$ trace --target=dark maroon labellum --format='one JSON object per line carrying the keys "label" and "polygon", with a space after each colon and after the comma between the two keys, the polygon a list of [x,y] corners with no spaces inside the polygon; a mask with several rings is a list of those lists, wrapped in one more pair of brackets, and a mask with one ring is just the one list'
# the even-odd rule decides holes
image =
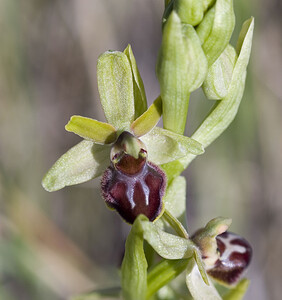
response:
{"label": "dark maroon labellum", "polygon": [[[165,193],[166,181],[165,173],[156,165],[147,161],[145,149],[140,149],[139,157],[135,158],[124,151],[118,152],[112,159],[113,162],[111,166],[107,168],[102,178],[101,183],[102,195],[109,207],[115,209],[125,221],[132,224],[139,214],[144,214],[151,221],[155,220],[158,217],[162,210],[162,199]],[[129,133],[127,133],[125,138],[129,138]]]}
{"label": "dark maroon labellum", "polygon": [[240,236],[230,232],[224,232],[216,237],[217,245],[220,256],[215,265],[208,269],[207,272],[210,276],[219,281],[226,284],[231,285],[236,283],[239,279],[241,275],[250,263],[252,255],[252,249],[249,243],[245,239]]}

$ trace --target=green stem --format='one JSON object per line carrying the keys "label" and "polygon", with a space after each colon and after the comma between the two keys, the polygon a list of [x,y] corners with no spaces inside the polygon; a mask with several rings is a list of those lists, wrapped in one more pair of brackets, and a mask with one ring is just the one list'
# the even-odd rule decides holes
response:
{"label": "green stem", "polygon": [[146,298],[147,300],[155,294],[160,288],[164,286],[173,279],[183,272],[186,268],[190,259],[182,259],[178,260],[163,260],[153,267],[149,273],[148,272],[147,283],[147,289]]}

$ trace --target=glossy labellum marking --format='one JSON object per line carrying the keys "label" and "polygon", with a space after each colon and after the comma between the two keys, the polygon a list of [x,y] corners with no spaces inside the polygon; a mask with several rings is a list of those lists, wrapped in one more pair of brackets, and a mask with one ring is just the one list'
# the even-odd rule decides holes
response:
{"label": "glossy labellum marking", "polygon": [[224,284],[231,285],[236,283],[239,279],[243,272],[248,266],[251,260],[252,254],[252,249],[249,243],[245,239],[238,235],[227,231],[217,236],[216,239],[219,255],[219,257],[213,266],[207,266],[207,273],[216,280]]}
{"label": "glossy labellum marking", "polygon": [[147,152],[143,143],[138,139],[128,132],[123,132],[114,145],[111,152],[111,166],[107,168],[103,175],[101,183],[102,195],[109,207],[115,209],[122,217],[125,221],[132,224],[139,214],[144,214],[151,221],[155,220],[160,214],[162,210],[162,199],[165,193],[166,181],[165,173],[156,165],[147,161]]}

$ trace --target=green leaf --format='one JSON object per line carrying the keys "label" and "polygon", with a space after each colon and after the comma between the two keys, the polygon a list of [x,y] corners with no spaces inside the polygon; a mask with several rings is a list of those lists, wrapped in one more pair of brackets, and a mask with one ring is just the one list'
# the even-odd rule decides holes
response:
{"label": "green leaf", "polygon": [[161,117],[162,113],[162,100],[160,96],[159,96],[147,110],[131,124],[131,128],[135,136],[139,137],[144,135],[153,129],[157,124]]}
{"label": "green leaf", "polygon": [[66,186],[77,184],[87,181],[96,177],[100,176],[102,173],[110,163],[110,146],[100,145],[94,144],[93,142],[84,140],[73,147],[60,157],[57,161],[47,173],[44,177],[42,183],[43,187],[49,192],[54,191],[61,189]]}
{"label": "green leaf", "polygon": [[157,292],[160,288],[164,286],[168,283],[175,278],[185,270],[189,261],[189,259],[183,259],[179,260],[163,260],[161,261],[150,270],[148,274],[147,285],[147,290],[146,299],[150,299],[151,296]]}
{"label": "green leaf", "polygon": [[190,94],[188,85],[189,81],[188,74],[188,66],[189,62],[186,51],[186,45],[183,35],[181,21],[177,14],[173,11],[170,15],[164,26],[162,44],[158,57],[157,68],[157,75],[160,85],[161,95],[163,102],[163,123],[165,128],[180,134],[184,132],[186,121]]}
{"label": "green leaf", "polygon": [[[239,52],[235,67],[233,71],[231,83],[226,97],[216,103],[209,114],[200,126],[192,136],[192,138],[200,142],[205,148],[209,145],[228,127],[235,117],[237,113],[243,95],[246,75],[246,69],[248,64],[251,51],[252,40],[254,25],[254,19],[252,18],[244,23],[240,36],[239,43],[240,54]],[[180,163],[186,167],[196,156],[188,154],[184,159],[180,159]],[[241,33],[245,33],[245,36]]]}
{"label": "green leaf", "polygon": [[131,67],[133,78],[134,99],[135,105],[135,119],[137,118],[145,112],[147,108],[147,101],[143,82],[138,69],[135,58],[133,54],[132,49],[130,45],[128,45],[124,52],[128,58]]}
{"label": "green leaf", "polygon": [[208,277],[209,285],[208,285],[204,282],[200,273],[197,265],[194,260],[190,260],[187,267],[186,283],[189,290],[194,300],[220,300],[222,299],[213,285],[209,278]]}
{"label": "green leaf", "polygon": [[125,247],[125,253],[121,268],[122,276],[122,285],[123,299],[128,300],[144,300],[146,295],[147,283],[147,263],[144,252],[143,245],[143,228],[141,224],[142,220],[146,222],[147,218],[141,214],[135,221],[128,236]]}
{"label": "green leaf", "polygon": [[198,30],[203,32],[201,32],[201,38],[206,37],[206,38],[203,42],[202,46],[206,56],[209,66],[211,66],[224,50],[228,44],[232,34],[235,24],[235,17],[233,9],[233,0],[217,0],[215,4],[215,9],[213,22],[211,24],[210,18],[213,13],[207,15],[208,20],[202,25]]}
{"label": "green leaf", "polygon": [[211,66],[208,71],[207,76],[203,84],[203,90],[205,94],[208,99],[217,100],[224,98],[227,94],[231,81],[234,67],[237,59],[237,55],[235,49],[231,45],[227,45],[227,46],[220,56]]}
{"label": "green leaf", "polygon": [[108,51],[101,55],[98,60],[97,69],[98,88],[102,104],[107,121],[119,130],[124,129],[129,129],[132,122],[133,122],[135,114],[134,105],[134,96],[132,72],[131,66],[127,56],[124,53],[116,51]]}
{"label": "green leaf", "polygon": [[145,143],[148,153],[148,159],[153,162],[157,164],[161,164],[169,162],[180,158],[192,153],[196,155],[203,154],[204,150],[201,144],[194,140],[188,137],[174,133],[170,131],[157,127],[156,126],[153,130],[140,139]]}
{"label": "green leaf", "polygon": [[174,7],[181,20],[182,23],[190,24],[194,26],[195,26],[199,24],[203,18],[204,12],[204,4],[202,0],[175,0],[174,5]]}
{"label": "green leaf", "polygon": [[121,293],[121,288],[119,287],[115,287],[111,288],[103,289],[98,289],[94,291],[72,297],[71,296],[71,300],[97,300],[105,298],[108,300],[113,299],[119,299],[120,291]]}
{"label": "green leaf", "polygon": [[115,128],[111,125],[107,123],[100,122],[94,119],[73,115],[65,128],[68,132],[73,132],[78,135],[85,139],[90,140],[96,143],[105,144],[113,143],[116,140],[117,136]]}
{"label": "green leaf", "polygon": [[239,300],[243,299],[244,296],[249,286],[250,282],[248,279],[242,279],[235,287],[230,289],[223,297],[223,300]]}

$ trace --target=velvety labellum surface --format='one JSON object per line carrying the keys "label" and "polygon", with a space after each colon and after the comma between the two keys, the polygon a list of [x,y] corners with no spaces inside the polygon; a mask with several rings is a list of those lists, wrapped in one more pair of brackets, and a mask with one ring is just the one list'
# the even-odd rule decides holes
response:
{"label": "velvety labellum surface", "polygon": [[[166,181],[164,172],[159,169],[161,168],[150,162],[146,162],[146,158],[142,158],[134,159],[131,155],[125,154],[116,166],[113,165],[107,168],[102,178],[101,184],[102,194],[108,206],[114,209],[129,223],[133,223],[136,218],[139,214],[144,214],[151,221],[155,220],[162,211],[162,199],[165,191]],[[125,168],[126,164],[130,167]],[[132,166],[136,166],[133,169]]]}
{"label": "velvety labellum surface", "polygon": [[231,285],[237,282],[242,273],[247,267],[251,261],[252,253],[252,249],[249,243],[245,239],[240,236],[230,232],[224,232],[216,237],[217,246],[220,256],[218,260],[216,261],[215,266],[211,267],[207,272],[210,276],[217,280],[227,284]]}

